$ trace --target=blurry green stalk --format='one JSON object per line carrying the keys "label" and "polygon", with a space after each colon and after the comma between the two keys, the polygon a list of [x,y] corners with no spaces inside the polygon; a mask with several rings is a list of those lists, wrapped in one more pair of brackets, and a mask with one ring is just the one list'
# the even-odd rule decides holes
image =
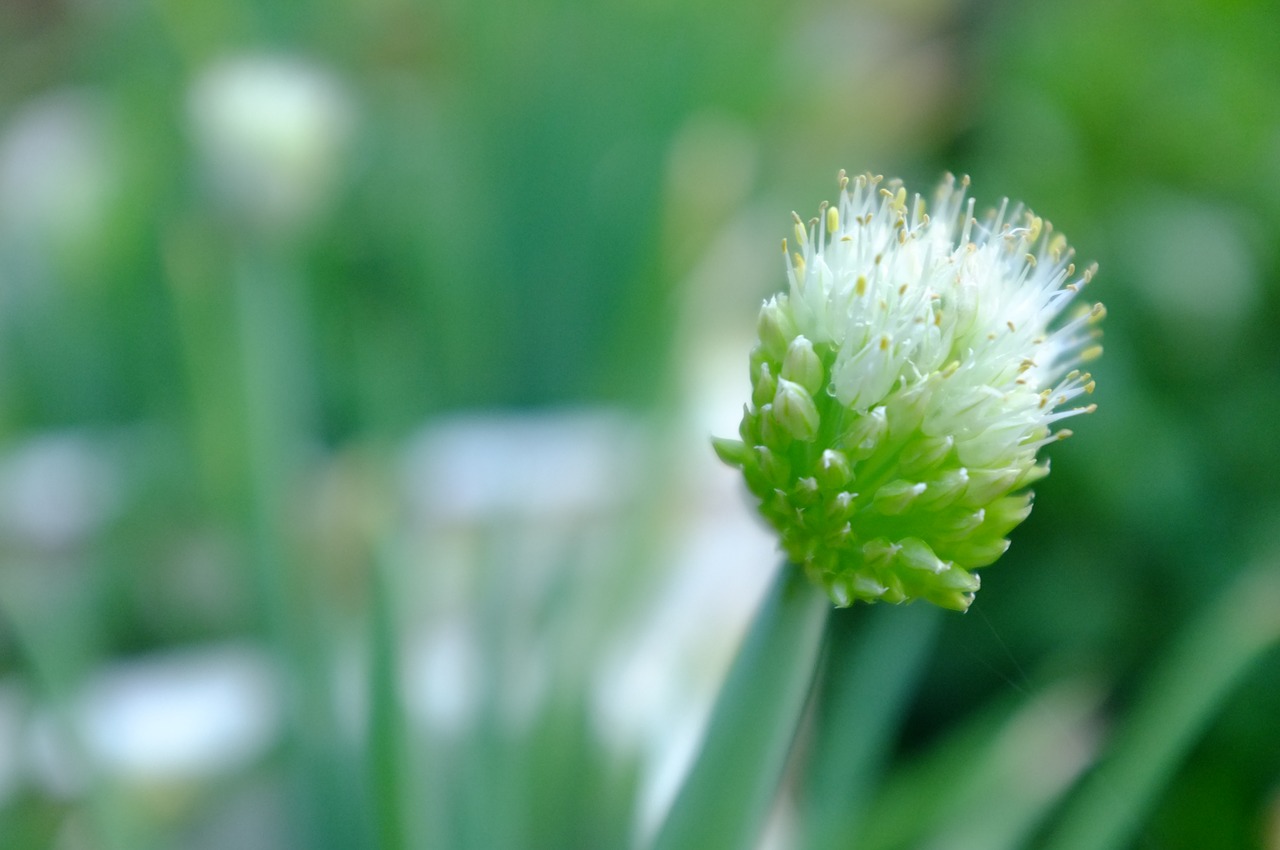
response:
{"label": "blurry green stalk", "polygon": [[700,750],[654,842],[654,850],[739,850],[753,846],[768,816],[813,683],[831,605],[825,593],[806,578],[801,568],[786,562],[770,588],[720,692]]}
{"label": "blurry green stalk", "polygon": [[268,631],[280,655],[286,702],[287,742],[294,782],[302,798],[301,824],[309,831],[304,837],[309,847],[355,847],[366,838],[365,797],[352,784],[352,775],[335,714],[331,675],[332,645],[316,616],[315,582],[303,573],[304,565],[290,544],[295,538],[288,522],[302,467],[301,451],[312,431],[313,402],[308,391],[309,375],[304,354],[305,301],[302,284],[290,271],[286,250],[249,237],[241,241],[235,276],[236,307],[245,408],[247,489],[257,588]]}
{"label": "blurry green stalk", "polygon": [[800,848],[827,848],[848,840],[856,831],[892,747],[907,704],[929,656],[942,612],[932,606],[861,606],[833,612],[827,595],[792,564],[785,564],[765,598],[713,709],[703,745],[658,835],[655,850],[706,849],[741,850],[757,845],[790,758],[795,760],[799,787]]}

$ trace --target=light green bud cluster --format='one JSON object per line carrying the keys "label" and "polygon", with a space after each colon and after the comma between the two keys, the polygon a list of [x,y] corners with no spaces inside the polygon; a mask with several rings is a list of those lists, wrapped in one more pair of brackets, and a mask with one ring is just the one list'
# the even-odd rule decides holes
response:
{"label": "light green bud cluster", "polygon": [[1066,243],[1045,221],[1006,203],[978,223],[964,197],[967,182],[943,181],[931,219],[918,195],[909,211],[904,187],[865,175],[851,181],[841,173],[841,201],[805,226],[796,216],[796,252],[783,243],[790,288],[764,303],[750,360],[751,402],[745,406],[738,439],[716,439],[713,444],[722,460],[740,469],[765,518],[779,531],[783,551],[843,607],[856,600],[901,602],[919,598],[950,609],[966,610],[980,584],[975,570],[991,564],[1009,547],[1007,536],[1032,510],[1028,485],[1048,473],[1048,462],[1036,463],[1038,448],[1071,432],[1050,432],[1053,421],[1095,409],[1093,405],[1062,410],[1058,406],[1094,389],[1091,376],[1071,367],[1100,353],[1092,327],[1106,312],[1099,303],[1053,330],[1048,327],[1094,271],[1089,268],[1077,279]]}

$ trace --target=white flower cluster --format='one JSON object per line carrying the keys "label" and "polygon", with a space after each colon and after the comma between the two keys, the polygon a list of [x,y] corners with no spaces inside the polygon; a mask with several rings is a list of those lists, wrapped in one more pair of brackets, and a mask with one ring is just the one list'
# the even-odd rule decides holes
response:
{"label": "white flower cluster", "polygon": [[752,403],[746,406],[739,440],[715,440],[721,459],[741,468],[766,517],[780,532],[785,553],[826,588],[836,603],[923,598],[948,608],[967,609],[979,584],[972,570],[992,563],[1008,546],[1006,536],[1031,510],[1025,486],[1048,472],[1035,462],[1038,448],[1071,432],[1050,427],[1061,419],[1093,410],[1094,405],[1064,407],[1094,387],[1091,376],[1073,367],[1100,354],[1094,326],[1106,312],[1096,303],[1053,329],[1049,328],[1095,271],[1090,267],[1078,275],[1065,239],[1031,211],[1004,202],[978,221],[965,179],[945,178],[929,211],[898,182],[865,175],[851,180],[841,172],[839,204],[825,204],[807,225],[796,215],[794,252],[783,240],[789,289],[765,302],[759,319],[759,344],[751,354]]}

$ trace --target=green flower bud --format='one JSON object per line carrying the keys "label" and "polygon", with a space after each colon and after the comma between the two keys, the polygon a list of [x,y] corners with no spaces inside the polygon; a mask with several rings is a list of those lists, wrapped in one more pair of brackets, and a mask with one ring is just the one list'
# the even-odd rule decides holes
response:
{"label": "green flower bud", "polygon": [[859,415],[855,414],[852,422],[837,442],[837,448],[842,448],[854,460],[863,460],[874,454],[883,441],[888,432],[888,422],[885,408],[881,406],[873,409],[867,413]]}
{"label": "green flower bud", "polygon": [[738,440],[719,438],[713,438],[712,443],[714,450],[721,461],[729,465],[741,468],[747,461],[750,455],[750,451],[744,443]]}
{"label": "green flower bud", "polygon": [[759,367],[752,397],[753,404],[759,407],[771,402],[777,392],[777,382],[768,362],[762,362]]}
{"label": "green flower bud", "polygon": [[827,449],[822,452],[818,464],[817,476],[825,489],[834,490],[842,487],[853,478],[852,468],[848,459],[844,453],[834,449]]}
{"label": "green flower bud", "polygon": [[926,491],[917,501],[917,506],[934,511],[941,511],[951,506],[965,493],[969,485],[969,471],[964,467],[943,469],[935,478],[930,480]]}
{"label": "green flower bud", "polygon": [[776,296],[763,303],[758,320],[757,329],[762,349],[767,355],[776,361],[782,361],[786,353],[790,341],[795,335],[795,327],[787,308],[787,300],[785,296]]}
{"label": "green flower bud", "polygon": [[808,393],[815,394],[823,387],[825,379],[822,363],[809,340],[801,334],[790,343],[783,362],[781,377],[799,384],[805,388]]}
{"label": "green flower bud", "polygon": [[900,460],[900,466],[904,473],[918,475],[937,467],[949,454],[954,444],[954,438],[948,434],[938,437],[922,437],[913,441],[905,448]]}
{"label": "green flower bud", "polygon": [[917,538],[905,538],[901,543],[895,558],[897,562],[908,569],[919,570],[937,574],[949,569],[949,565],[939,559],[927,543]]}
{"label": "green flower bud", "polygon": [[776,454],[767,447],[762,445],[754,448],[756,456],[756,463],[767,481],[771,483],[773,487],[781,489],[789,484],[791,479],[791,465],[788,459],[784,456]]}
{"label": "green flower bud", "polygon": [[760,409],[759,422],[759,430],[762,443],[781,452],[786,451],[793,442],[793,438],[789,430],[780,420],[775,412],[775,407],[773,403],[763,405]]}
{"label": "green flower bud", "polygon": [[801,384],[779,378],[777,390],[773,403],[773,416],[796,440],[811,441],[817,436],[820,424],[820,416],[813,399]]}
{"label": "green flower bud", "polygon": [[872,504],[877,511],[888,516],[896,516],[905,512],[918,497],[926,491],[927,485],[922,482],[915,482],[899,479],[883,486],[876,491]]}

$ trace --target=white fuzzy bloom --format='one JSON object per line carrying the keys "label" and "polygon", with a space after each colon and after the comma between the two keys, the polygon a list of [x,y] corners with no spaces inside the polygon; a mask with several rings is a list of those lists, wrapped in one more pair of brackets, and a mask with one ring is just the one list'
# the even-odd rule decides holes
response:
{"label": "white fuzzy bloom", "polygon": [[[1008,495],[1048,471],[1035,465],[1038,448],[1071,432],[1050,433],[1054,422],[1095,408],[1065,405],[1094,387],[1090,376],[1073,367],[1099,354],[1093,326],[1106,313],[1099,303],[1061,324],[1057,319],[1095,270],[1091,267],[1078,275],[1065,239],[1029,210],[1003,202],[979,221],[965,196],[968,180],[944,179],[930,207],[898,182],[863,175],[850,181],[842,172],[840,201],[807,223],[794,215],[794,245],[783,244],[789,289],[764,303],[760,323],[760,344],[751,356],[754,405],[747,408],[741,442],[718,441],[722,458],[742,468],[765,516],[782,532],[784,549],[844,605],[857,598],[900,601],[920,596],[950,607],[966,608],[978,583],[966,570],[991,563],[1008,546],[1003,536],[1029,512],[1029,494]],[[851,480],[836,483],[822,472],[833,454],[853,462]]]}

